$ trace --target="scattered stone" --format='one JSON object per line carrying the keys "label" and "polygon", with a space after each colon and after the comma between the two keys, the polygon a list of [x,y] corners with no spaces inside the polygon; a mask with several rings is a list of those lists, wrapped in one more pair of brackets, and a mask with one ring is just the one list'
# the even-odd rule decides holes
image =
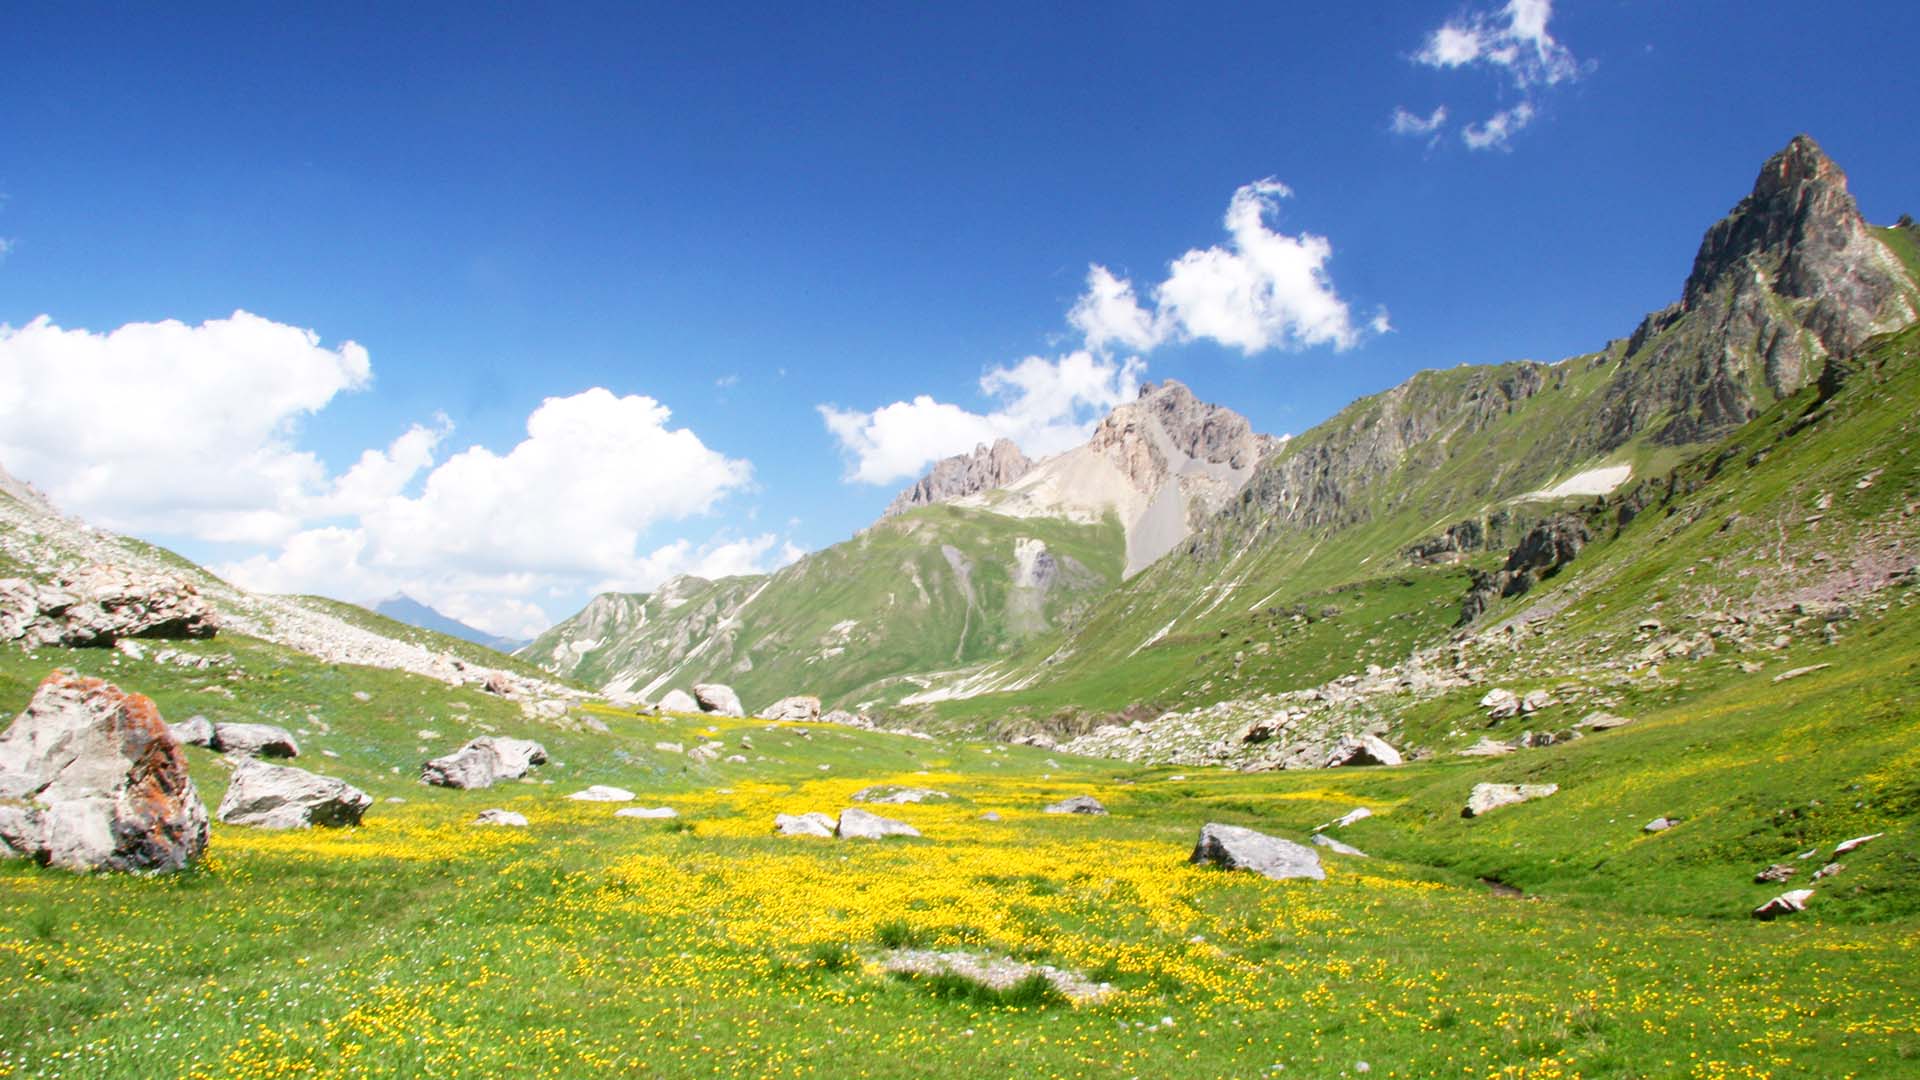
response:
{"label": "scattered stone", "polygon": [[660,701],[657,708],[664,712],[686,714],[698,713],[702,711],[699,704],[694,698],[683,691],[677,689],[669,691]]}
{"label": "scattered stone", "polygon": [[1109,812],[1097,799],[1086,795],[1077,795],[1049,805],[1044,808],[1046,813],[1055,814],[1105,815]]}
{"label": "scattered stone", "polygon": [[735,754],[725,757],[724,762],[731,764],[747,764],[748,760],[744,755]]}
{"label": "scattered stone", "polygon": [[1404,762],[1399,752],[1377,736],[1370,734],[1350,735],[1343,737],[1325,763],[1327,768],[1355,766],[1397,766]]}
{"label": "scattered stone", "polygon": [[372,699],[372,695],[365,691],[356,691],[351,695],[355,701],[364,704],[369,703]]}
{"label": "scattered stone", "polygon": [[1844,864],[1837,862],[1829,862],[1814,873],[1811,879],[1818,881],[1834,875],[1845,870]]}
{"label": "scattered stone", "polygon": [[647,808],[635,807],[618,809],[613,816],[621,818],[648,819],[670,819],[679,817],[678,811],[670,807]]}
{"label": "scattered stone", "polygon": [[741,717],[745,714],[738,695],[728,686],[721,684],[696,684],[693,688],[693,696],[701,712],[730,717]]}
{"label": "scattered stone", "polygon": [[1515,752],[1515,748],[1512,744],[1483,736],[1471,746],[1455,751],[1456,756],[1481,757],[1503,756]]}
{"label": "scattered stone", "polygon": [[1590,713],[1577,723],[1574,727],[1583,728],[1596,732],[1612,730],[1625,726],[1634,722],[1629,718],[1622,717],[1603,711],[1595,711]]}
{"label": "scattered stone", "polygon": [[1518,714],[1522,706],[1521,701],[1512,691],[1500,687],[1488,692],[1480,701],[1480,707],[1486,709],[1491,720],[1499,720],[1509,718]]}
{"label": "scattered stone", "polygon": [[1778,683],[1794,679],[1832,667],[1831,663],[1821,663],[1789,670],[1773,677],[1772,682]]}
{"label": "scattered stone", "polygon": [[1019,736],[1011,740],[1011,744],[1038,748],[1048,751],[1058,750],[1058,741],[1051,736],[1043,732],[1036,732]]}
{"label": "scattered stone", "polygon": [[542,745],[534,741],[494,736],[480,736],[470,741],[458,751],[429,761],[422,766],[421,780],[430,784],[461,789],[484,789],[501,780],[520,779],[534,765],[546,763],[548,754]]}
{"label": "scattered stone", "polygon": [[797,695],[782,698],[760,712],[760,716],[768,720],[797,722],[817,722],[821,714],[821,701],[817,696]]}
{"label": "scattered stone", "polygon": [[471,824],[512,827],[528,827],[529,821],[523,814],[502,809],[495,808],[481,811]]}
{"label": "scattered stone", "polygon": [[1776,863],[1756,873],[1754,877],[1755,883],[1783,883],[1793,876],[1798,869],[1790,864]]}
{"label": "scattered stone", "polygon": [[1335,839],[1323,833],[1315,833],[1310,838],[1311,843],[1339,854],[1361,857],[1367,857],[1366,853],[1356,848]]}
{"label": "scattered stone", "polygon": [[801,815],[776,814],[774,832],[779,835],[800,836],[811,836],[829,838],[834,837],[835,823],[833,818],[823,813],[812,812]]}
{"label": "scattered stone", "polygon": [[299,756],[299,750],[293,735],[282,728],[272,725],[248,723],[221,723],[214,725],[212,748],[225,753],[254,757],[294,758]]}
{"label": "scattered stone", "polygon": [[26,857],[70,870],[171,871],[185,867],[205,851],[209,829],[207,812],[191,780],[184,755],[151,700],[102,681],[56,670],[41,682],[26,708],[0,736],[0,857]]}
{"label": "scattered stone", "polygon": [[856,808],[850,808],[842,811],[834,831],[835,835],[843,839],[854,838],[878,839],[890,836],[921,836],[920,832],[907,823],[887,818]]}
{"label": "scattered stone", "polygon": [[1367,818],[1373,817],[1373,813],[1368,807],[1357,807],[1331,823],[1334,828],[1345,828]]}
{"label": "scattered stone", "polygon": [[1780,915],[1802,912],[1814,894],[1812,889],[1802,889],[1787,892],[1773,898],[1753,910],[1752,917],[1764,921],[1770,921]]}
{"label": "scattered stone", "polygon": [[1309,847],[1238,826],[1210,823],[1202,827],[1199,839],[1189,861],[1195,864],[1210,863],[1229,870],[1249,870],[1277,880],[1296,878],[1324,880],[1325,875],[1318,854]]}
{"label": "scattered stone", "polygon": [[998,822],[1002,820],[1001,816],[998,812],[992,811],[986,811],[979,815],[979,820],[987,822]]}
{"label": "scattered stone", "polygon": [[893,950],[881,963],[888,973],[910,977],[950,976],[958,977],[995,991],[1008,990],[1037,975],[1047,980],[1054,990],[1075,1004],[1097,1003],[1110,995],[1114,988],[1109,984],[1095,982],[1078,973],[1045,965],[1025,963],[1007,958],[985,956],[964,952],[936,952],[920,950]]}
{"label": "scattered stone", "polygon": [[721,752],[724,748],[723,744],[715,742],[709,742],[694,747],[688,751],[686,756],[695,764],[710,764],[721,757]]}
{"label": "scattered stone", "polygon": [[224,823],[270,828],[338,827],[358,824],[373,800],[366,793],[339,779],[317,775],[295,767],[271,765],[252,758],[242,760],[234,772],[216,816]]}
{"label": "scattered stone", "polygon": [[0,641],[16,641],[29,650],[45,645],[69,647],[108,647],[125,638],[210,638],[216,635],[219,620],[212,606],[189,582],[166,575],[143,576],[127,568],[98,565],[75,574],[63,575],[52,584],[42,585],[19,578],[0,580]]}
{"label": "scattered stone", "polygon": [[1679,823],[1677,819],[1664,816],[1652,820],[1643,827],[1643,832],[1650,834],[1662,832],[1672,828]]}
{"label": "scattered stone", "polygon": [[568,800],[595,802],[623,802],[632,801],[637,797],[633,792],[609,785],[591,785],[586,789],[567,795]]}
{"label": "scattered stone", "polygon": [[1495,809],[1553,795],[1559,790],[1558,784],[1510,784],[1482,783],[1474,786],[1467,804],[1462,812],[1462,816],[1469,818],[1480,816]]}
{"label": "scattered stone", "polygon": [[951,798],[947,793],[925,788],[879,785],[861,789],[852,796],[853,801],[881,804],[917,804],[930,799],[945,800]]}
{"label": "scattered stone", "polygon": [[1854,838],[1843,842],[1836,846],[1833,852],[1833,857],[1837,858],[1883,836],[1885,833],[1877,833]]}
{"label": "scattered stone", "polygon": [[212,747],[214,740],[214,725],[203,715],[196,714],[177,724],[168,725],[169,732],[175,740],[183,745],[195,745],[205,747]]}
{"label": "scattered stone", "polygon": [[1528,715],[1553,706],[1558,703],[1551,693],[1544,689],[1535,689],[1527,693],[1521,700],[1521,710]]}
{"label": "scattered stone", "polygon": [[663,741],[654,743],[654,749],[658,752],[679,754],[684,752],[684,748],[682,744],[678,742]]}

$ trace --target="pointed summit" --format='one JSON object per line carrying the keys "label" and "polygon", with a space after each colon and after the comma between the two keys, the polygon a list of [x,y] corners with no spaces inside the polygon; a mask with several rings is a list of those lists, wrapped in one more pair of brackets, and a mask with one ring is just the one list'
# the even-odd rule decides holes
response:
{"label": "pointed summit", "polygon": [[978,444],[972,453],[955,455],[936,462],[927,474],[896,497],[881,515],[883,519],[923,506],[946,502],[1006,485],[1025,475],[1034,464],[1011,440],[1001,437],[990,446]]}

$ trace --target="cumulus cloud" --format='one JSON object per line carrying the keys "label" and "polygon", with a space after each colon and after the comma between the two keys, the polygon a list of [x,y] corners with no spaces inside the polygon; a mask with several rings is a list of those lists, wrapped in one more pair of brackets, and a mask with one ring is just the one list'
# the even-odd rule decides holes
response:
{"label": "cumulus cloud", "polygon": [[[530,597],[546,588],[649,589],[676,573],[731,574],[763,571],[777,537],[697,546],[684,540],[643,551],[643,540],[655,524],[698,516],[751,484],[751,465],[707,447],[690,429],[670,427],[670,409],[649,397],[594,388],[572,396],[548,398],[527,418],[525,438],[504,454],[474,445],[433,464],[434,449],[447,437],[447,428],[414,427],[383,451],[367,451],[310,509],[353,515],[352,525],[310,528],[291,537],[278,551],[231,563],[221,571],[246,587],[273,592],[316,590],[365,601],[403,590],[449,614],[496,633],[522,636],[547,622]],[[417,495],[406,491],[421,476]]]}
{"label": "cumulus cloud", "polygon": [[[1421,65],[1446,70],[1479,67],[1498,74],[1522,98],[1516,105],[1500,110],[1482,122],[1463,125],[1459,131],[1464,144],[1474,150],[1507,149],[1509,138],[1534,120],[1543,89],[1579,79],[1587,68],[1550,32],[1551,0],[1512,0],[1498,9],[1466,12],[1429,33],[1412,59]],[[1396,107],[1390,127],[1396,135],[1427,135],[1438,131],[1448,118],[1444,105],[1425,118]]]}
{"label": "cumulus cloud", "polygon": [[1144,364],[1135,358],[1123,362],[1082,350],[1051,360],[1035,356],[987,372],[979,381],[980,394],[998,405],[980,413],[924,395],[865,411],[822,405],[817,409],[849,460],[848,481],[883,484],[919,476],[933,461],[1006,436],[1030,456],[1039,457],[1065,450],[1086,440],[1098,419],[1115,406],[1137,397]]}
{"label": "cumulus cloud", "polygon": [[18,328],[0,325],[0,459],[14,472],[30,478],[66,510],[116,530],[184,534],[216,541],[267,542],[286,536],[300,525],[300,503],[324,492],[328,479],[322,462],[293,443],[301,421],[342,393],[364,388],[372,380],[368,352],[352,341],[324,348],[316,334],[241,311],[194,327],[175,321],[130,324],[108,333],[63,329],[44,316]]}
{"label": "cumulus cloud", "polygon": [[1151,290],[1155,310],[1143,308],[1132,283],[1097,263],[1089,269],[1086,290],[1069,313],[1069,322],[1084,334],[1088,350],[1102,351],[1114,344],[1145,352],[1169,341],[1208,340],[1253,354],[1272,349],[1297,349],[1330,344],[1338,350],[1353,347],[1363,337],[1346,302],[1339,296],[1325,268],[1333,249],[1327,238],[1310,233],[1287,235],[1269,227],[1268,220],[1292,191],[1283,184],[1271,178],[1241,186],[1232,196],[1223,222],[1229,236],[1228,244],[1190,250],[1170,263],[1165,279]]}

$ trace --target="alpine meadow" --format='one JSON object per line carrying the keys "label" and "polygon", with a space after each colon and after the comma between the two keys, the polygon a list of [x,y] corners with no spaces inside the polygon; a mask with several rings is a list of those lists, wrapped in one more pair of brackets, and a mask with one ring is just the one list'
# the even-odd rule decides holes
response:
{"label": "alpine meadow", "polygon": [[0,88],[0,582],[0,1077],[972,1077],[1833,1080],[1920,1077],[1920,239],[1913,148],[1897,135],[1920,13],[1872,2],[1833,11],[1517,1],[1368,12],[1168,7],[464,10],[21,8],[0,16],[24,60]]}

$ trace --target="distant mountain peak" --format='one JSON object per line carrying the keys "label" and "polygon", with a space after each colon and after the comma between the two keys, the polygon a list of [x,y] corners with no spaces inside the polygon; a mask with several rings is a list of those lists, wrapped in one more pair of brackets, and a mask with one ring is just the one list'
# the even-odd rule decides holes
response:
{"label": "distant mountain peak", "polygon": [[971,453],[954,455],[936,462],[925,476],[897,496],[882,514],[883,519],[923,506],[947,502],[1010,484],[1025,475],[1035,465],[1013,441],[1002,436],[989,445],[979,443]]}
{"label": "distant mountain peak", "polygon": [[497,636],[457,620],[400,591],[377,604],[372,609],[377,613],[404,624],[454,637],[506,653],[510,653],[525,643]]}

